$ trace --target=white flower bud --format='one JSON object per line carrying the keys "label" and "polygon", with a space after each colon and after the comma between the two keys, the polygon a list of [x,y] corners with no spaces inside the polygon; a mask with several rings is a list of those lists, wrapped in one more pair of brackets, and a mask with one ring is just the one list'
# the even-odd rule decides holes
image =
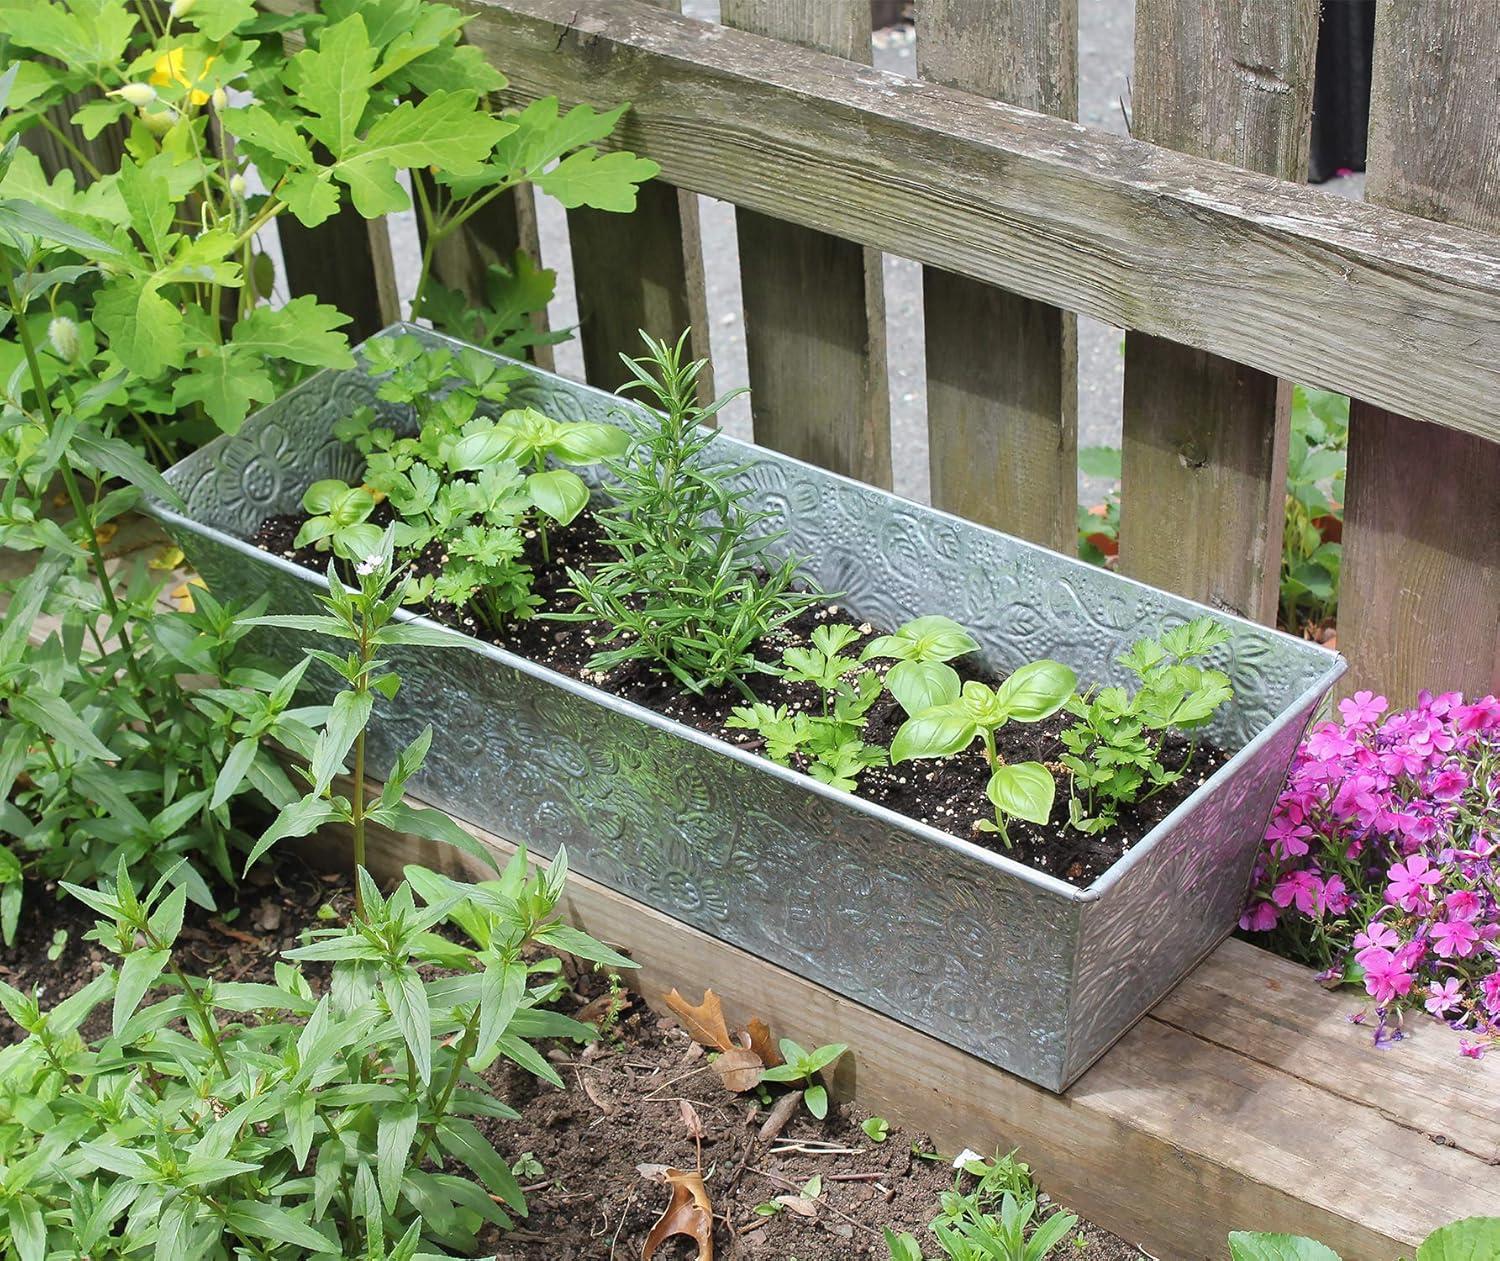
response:
{"label": "white flower bud", "polygon": [[77,324],[68,316],[57,316],[50,321],[47,332],[48,341],[56,354],[65,361],[70,363],[78,356],[80,349],[80,339]]}
{"label": "white flower bud", "polygon": [[143,107],[154,102],[157,98],[156,90],[149,83],[133,82],[124,85],[113,93],[125,100],[128,104],[138,107]]}
{"label": "white flower bud", "polygon": [[198,0],[173,0],[169,10],[171,17],[175,19],[182,18],[196,6]]}
{"label": "white flower bud", "polygon": [[245,195],[247,187],[244,175],[237,173],[230,177],[229,186],[230,192],[236,199],[242,199]]}
{"label": "white flower bud", "polygon": [[212,104],[215,110],[222,111],[227,107],[228,101],[227,93],[222,86],[214,89],[211,95]]}

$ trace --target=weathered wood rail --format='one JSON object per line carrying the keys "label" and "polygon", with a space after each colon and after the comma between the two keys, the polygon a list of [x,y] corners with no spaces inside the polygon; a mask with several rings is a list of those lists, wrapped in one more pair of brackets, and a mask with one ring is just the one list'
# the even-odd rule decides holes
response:
{"label": "weathered wood rail", "polygon": [[[642,0],[462,0],[474,15],[467,34],[510,76],[509,98],[632,105],[615,142],[655,158],[680,196],[649,194],[631,220],[572,215],[586,371],[597,384],[615,384],[615,354],[638,321],[662,336],[704,309],[691,193],[709,194],[737,205],[757,438],[875,483],[890,478],[884,325],[871,266],[881,250],[925,263],[930,452],[935,503],[1054,547],[1071,547],[1077,383],[1071,312],[1127,328],[1122,564],[1126,572],[1263,620],[1275,613],[1290,380],[1346,392],[1355,399],[1339,644],[1354,662],[1350,682],[1407,699],[1420,687],[1500,688],[1500,299],[1500,7],[1381,0],[1367,204],[1304,186],[1317,0],[1137,0],[1136,140],[1075,124],[1077,0],[919,0],[916,79],[869,67],[860,0],[730,0],[721,27]],[[373,253],[356,233],[323,233],[324,271],[369,277]]]}
{"label": "weathered wood rail", "polygon": [[[1320,990],[1306,970],[1238,941],[1228,941],[1063,1095],[1053,1094],[573,873],[569,879],[564,918],[630,953],[642,968],[627,979],[655,1004],[673,986],[695,993],[711,986],[741,1020],[757,1014],[806,1045],[845,1040],[854,1052],[834,1086],[882,1115],[931,1134],[943,1150],[1018,1148],[1054,1197],[1167,1261],[1221,1261],[1230,1229],[1286,1231],[1318,1237],[1351,1261],[1395,1261],[1450,1218],[1492,1214],[1500,1200],[1500,1133],[1492,1103],[1500,1089],[1500,1060],[1473,1061],[1457,1055],[1458,1036],[1435,1021],[1415,1021],[1411,1038],[1386,1055],[1371,1051],[1369,1027],[1350,1023],[1351,996]],[[483,879],[479,863],[445,846],[375,828],[367,837],[367,857],[377,876],[394,878],[408,862]],[[347,838],[330,835],[311,843],[320,862],[348,863]],[[503,861],[515,850],[507,840],[464,824]]]}

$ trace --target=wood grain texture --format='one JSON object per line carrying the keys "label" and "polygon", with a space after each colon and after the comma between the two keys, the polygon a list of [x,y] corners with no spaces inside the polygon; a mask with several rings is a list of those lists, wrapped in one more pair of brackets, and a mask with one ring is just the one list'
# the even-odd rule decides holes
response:
{"label": "wood grain texture", "polygon": [[1341,391],[1456,428],[1500,437],[1500,236],[1452,228],[1049,118],[943,86],[851,66],[825,55],[654,10],[632,0],[472,0],[467,36],[507,69],[515,101],[558,92],[568,102],[633,103],[616,142],[657,159],[672,183],[972,277],[1112,323],[1203,348],[1285,378]]}
{"label": "wood grain texture", "polygon": [[[471,304],[482,305],[485,301],[485,273],[494,262],[511,267],[517,250],[522,250],[540,267],[541,251],[535,208],[535,191],[527,184],[497,197],[433,248],[432,276],[444,286],[466,295]],[[436,210],[442,206],[449,194],[425,172],[418,174],[429,202]],[[533,346],[530,357],[540,366],[551,371],[555,363],[552,345]],[[532,325],[543,333],[549,326],[546,310],[532,313]],[[419,211],[417,218],[419,240],[426,246],[426,222]]]}
{"label": "wood grain texture", "polygon": [[353,343],[368,337],[402,317],[388,232],[385,220],[367,220],[346,200],[337,213],[315,228],[307,228],[288,213],[277,218],[276,229],[280,239],[287,291],[293,297],[309,294],[335,306],[353,321],[343,329]]}
{"label": "wood grain texture", "polygon": [[[688,328],[691,356],[710,363],[697,379],[698,401],[706,406],[714,397],[706,291],[697,196],[656,181],[640,187],[635,211],[624,215],[583,208],[568,211],[568,227],[586,381],[611,391],[630,378],[618,356],[639,357],[644,351],[640,330],[672,343]],[[681,13],[681,0],[646,0],[661,8]]]}
{"label": "wood grain texture", "polygon": [[[1120,563],[1124,573],[1256,620],[1274,623],[1278,600],[1290,394],[1275,377],[1227,359],[1157,337],[1132,334],[1126,340],[1123,421]],[[1173,0],[1138,0],[1132,104],[1132,133],[1150,143],[1294,181],[1306,174],[1319,0],[1212,0],[1191,4]]]}
{"label": "wood grain texture", "polygon": [[[633,358],[645,353],[640,331],[672,343],[689,328],[691,357],[709,359],[709,331],[696,194],[683,192],[657,180],[639,187],[636,210],[627,215],[582,208],[567,212],[586,381],[603,389],[614,390],[631,377],[619,359],[622,353]],[[699,402],[713,401],[712,368],[698,376]]]}
{"label": "wood grain texture", "polygon": [[[880,251],[782,219],[774,206],[769,214],[740,206],[736,219],[754,438],[759,443],[881,487],[891,486],[890,424],[882,264]],[[867,0],[724,0],[721,11],[726,25],[855,61],[870,62],[870,9]]]}
{"label": "wood grain texture", "polygon": [[[1421,689],[1463,689],[1472,695],[1500,690],[1500,444],[1422,424],[1420,410],[1401,414],[1355,397],[1351,409],[1338,641],[1352,663],[1342,687],[1377,689],[1399,704],[1410,702]],[[1377,10],[1367,190],[1371,202],[1443,222],[1486,231],[1500,231],[1500,8],[1453,0],[1385,0]]]}
{"label": "wood grain texture", "polygon": [[[1070,554],[1076,546],[1077,376],[1076,316],[1059,308],[928,266],[923,281],[931,499],[934,505]],[[918,6],[918,71],[926,79],[1064,118],[1077,118],[1077,0],[1002,0],[978,8],[962,0],[924,0]]]}
{"label": "wood grain texture", "polygon": [[[1305,970],[1237,941],[1228,941],[1064,1095],[1051,1094],[574,873],[564,900],[565,919],[629,953],[642,965],[631,981],[654,1003],[668,988],[717,991],[733,1021],[760,1015],[803,1044],[846,1041],[854,1052],[834,1082],[866,1108],[932,1135],[944,1151],[1019,1148],[1053,1196],[1167,1261],[1221,1261],[1229,1229],[1259,1229],[1311,1235],[1358,1261],[1392,1261],[1451,1218],[1493,1212],[1500,1187],[1500,1135],[1476,1103],[1500,1091],[1500,1063],[1460,1058],[1455,1034],[1433,1021],[1417,1021],[1410,1038],[1388,1053],[1374,1051],[1367,1028],[1348,1023],[1351,997],[1324,992]],[[476,875],[474,862],[449,848],[374,830],[368,857],[377,874],[394,875],[408,862]],[[348,861],[343,843],[327,837],[321,843],[324,860]],[[504,858],[514,849],[505,839],[467,828]]]}

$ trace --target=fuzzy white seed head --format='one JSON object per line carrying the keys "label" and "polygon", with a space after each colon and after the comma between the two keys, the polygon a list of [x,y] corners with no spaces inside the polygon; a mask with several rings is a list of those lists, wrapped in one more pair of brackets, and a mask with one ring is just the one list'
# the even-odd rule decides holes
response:
{"label": "fuzzy white seed head", "polygon": [[124,85],[113,93],[119,96],[132,106],[143,107],[154,102],[157,98],[156,89],[147,83],[133,82]]}
{"label": "fuzzy white seed head", "polygon": [[246,190],[246,180],[242,174],[237,173],[230,178],[229,186],[231,194],[237,199],[241,199],[245,196]]}
{"label": "fuzzy white seed head", "polygon": [[223,111],[227,106],[228,102],[227,91],[221,86],[215,88],[211,95],[212,105],[216,111]]}
{"label": "fuzzy white seed head", "polygon": [[57,316],[50,321],[47,332],[48,341],[55,353],[66,362],[73,362],[79,354],[80,340],[77,324],[68,316]]}

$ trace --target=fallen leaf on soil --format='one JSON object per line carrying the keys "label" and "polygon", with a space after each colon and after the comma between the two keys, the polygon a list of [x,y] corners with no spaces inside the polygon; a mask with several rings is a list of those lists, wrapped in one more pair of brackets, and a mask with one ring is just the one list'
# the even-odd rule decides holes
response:
{"label": "fallen leaf on soil", "polygon": [[173,546],[163,546],[152,556],[147,561],[148,568],[159,571],[168,571],[176,568],[183,563],[186,557],[180,548]]}
{"label": "fallen leaf on soil", "polygon": [[699,1005],[693,1006],[674,988],[665,997],[665,1002],[679,1018],[690,1035],[694,1040],[706,1046],[726,1051],[734,1050],[734,1045],[725,1022],[720,998],[710,989],[706,990],[702,1001]]}
{"label": "fallen leaf on soil", "polygon": [[282,920],[282,911],[280,906],[270,901],[264,901],[258,907],[254,918],[255,926],[262,931],[271,932],[279,928]]}
{"label": "fallen leaf on soil", "polygon": [[788,1195],[775,1196],[775,1201],[794,1214],[805,1217],[815,1217],[817,1210],[813,1201],[801,1196]]}
{"label": "fallen leaf on soil", "polygon": [[769,1143],[777,1137],[797,1110],[802,1100],[803,1092],[799,1090],[781,1096],[776,1102],[758,1134],[759,1141]]}
{"label": "fallen leaf on soil", "polygon": [[654,1225],[644,1241],[641,1255],[642,1261],[651,1261],[659,1247],[670,1238],[681,1236],[692,1240],[699,1246],[696,1261],[713,1261],[713,1209],[699,1172],[667,1168],[661,1176],[672,1188],[672,1196],[668,1206]]}
{"label": "fallen leaf on soil", "polygon": [[753,1089],[759,1082],[765,1067],[759,1055],[754,1051],[747,1048],[733,1048],[723,1052],[713,1062],[713,1067],[725,1088],[734,1093],[742,1093]]}
{"label": "fallen leaf on soil", "polygon": [[601,994],[583,1006],[575,1015],[575,1019],[584,1023],[593,1023],[601,1026],[616,1019],[628,1004],[628,993],[622,990]]}
{"label": "fallen leaf on soil", "polygon": [[768,1069],[784,1063],[767,1024],[757,1016],[748,1022],[747,1030],[751,1047]]}
{"label": "fallen leaf on soil", "polygon": [[688,1135],[696,1139],[702,1139],[705,1133],[701,1119],[692,1104],[687,1099],[679,1099],[679,1110]]}

